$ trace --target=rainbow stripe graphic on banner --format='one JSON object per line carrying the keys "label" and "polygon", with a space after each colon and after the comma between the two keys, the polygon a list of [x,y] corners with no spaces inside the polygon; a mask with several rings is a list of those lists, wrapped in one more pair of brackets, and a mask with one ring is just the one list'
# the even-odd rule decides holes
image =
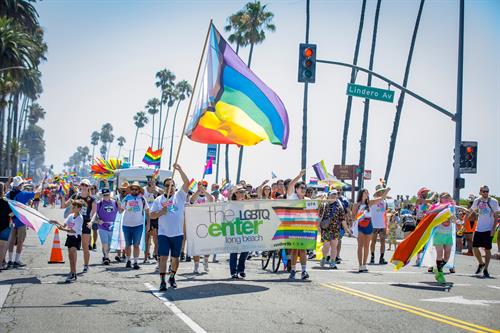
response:
{"label": "rainbow stripe graphic on banner", "polygon": [[9,205],[15,216],[21,222],[28,228],[34,230],[37,234],[39,238],[41,244],[43,245],[48,235],[52,231],[53,225],[49,223],[49,219],[44,216],[38,211],[19,202],[11,200],[7,200]]}
{"label": "rainbow stripe graphic on banner", "polygon": [[143,159],[143,163],[157,167],[160,167],[162,153],[163,149],[161,148],[155,151],[153,151],[151,147],[149,147]]}
{"label": "rainbow stripe graphic on banner", "polygon": [[283,241],[277,246],[281,248],[292,249],[315,249],[316,243],[319,215],[317,209],[308,209],[305,207],[273,207],[274,211],[281,221],[273,238],[273,240],[279,240]]}
{"label": "rainbow stripe graphic on banner", "polygon": [[215,27],[211,25],[205,66],[200,90],[191,123],[187,129],[186,134],[190,139],[201,143],[216,144],[234,144],[244,146],[250,146],[255,145],[262,141],[267,140],[286,149],[289,135],[289,121],[287,112],[280,98],[251,71],[222,37]]}

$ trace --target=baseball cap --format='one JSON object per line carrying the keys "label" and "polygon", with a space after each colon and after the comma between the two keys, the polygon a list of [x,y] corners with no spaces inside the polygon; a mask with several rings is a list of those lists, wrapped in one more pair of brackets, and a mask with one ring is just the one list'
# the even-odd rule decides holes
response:
{"label": "baseball cap", "polygon": [[104,189],[101,189],[101,194],[104,195],[109,195],[110,193],[110,189],[106,188],[102,188]]}
{"label": "baseball cap", "polygon": [[88,179],[84,179],[80,182],[80,186],[81,185],[91,186],[91,184],[89,180]]}

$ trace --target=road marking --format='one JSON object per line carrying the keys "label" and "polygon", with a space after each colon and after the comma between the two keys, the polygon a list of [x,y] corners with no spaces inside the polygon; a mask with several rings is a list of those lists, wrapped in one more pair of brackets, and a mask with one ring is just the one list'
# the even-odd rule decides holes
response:
{"label": "road marking", "polygon": [[488,287],[496,289],[500,289],[500,287],[498,286],[489,285]]}
{"label": "road marking", "polygon": [[165,305],[178,317],[186,324],[196,333],[206,333],[206,331],[178,308],[177,306],[162,295],[163,293],[158,292],[156,288],[155,288],[149,283],[143,283],[152,293],[156,297],[162,301],[164,305]]}
{"label": "road marking", "polygon": [[437,313],[413,306],[388,299],[343,286],[336,284],[328,285],[330,284],[320,284],[324,287],[332,289],[368,300],[417,315],[423,317],[430,319],[452,326],[473,332],[481,332],[498,333],[499,331],[488,328],[468,322],[450,317]]}
{"label": "road marking", "polygon": [[3,305],[7,297],[9,292],[12,285],[0,285],[0,312],[3,307]]}
{"label": "road marking", "polygon": [[[418,282],[413,282],[391,281],[393,282],[387,281],[388,282],[380,281],[341,281],[343,282],[338,282],[343,284],[364,285],[402,285],[421,286],[426,287],[433,286],[446,287],[444,286],[440,286],[436,284],[435,285],[426,283]],[[455,283],[454,282],[453,287],[461,286],[459,287],[468,287],[472,285],[470,284],[462,284]]]}
{"label": "road marking", "polygon": [[489,306],[489,304],[500,304],[500,300],[471,300],[467,299],[462,296],[455,296],[451,297],[436,298],[428,299],[421,299],[420,301],[434,302],[443,303],[450,303],[455,304],[472,305],[485,306]]}

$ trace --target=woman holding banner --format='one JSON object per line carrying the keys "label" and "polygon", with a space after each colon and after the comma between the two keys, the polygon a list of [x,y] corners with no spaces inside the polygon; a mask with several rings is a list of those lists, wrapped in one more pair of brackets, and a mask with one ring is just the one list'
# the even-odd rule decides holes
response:
{"label": "woman holding banner", "polygon": [[[238,253],[231,253],[229,263],[231,276],[233,279],[244,278],[246,277],[245,268],[245,262],[248,256],[248,252],[240,252],[238,258]],[[240,201],[245,200],[246,196],[246,191],[244,187],[240,185],[232,187],[229,199],[233,201]]]}

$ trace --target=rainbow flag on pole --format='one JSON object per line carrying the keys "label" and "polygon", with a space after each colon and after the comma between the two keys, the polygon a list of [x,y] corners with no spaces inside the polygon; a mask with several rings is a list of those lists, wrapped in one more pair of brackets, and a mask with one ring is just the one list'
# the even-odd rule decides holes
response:
{"label": "rainbow flag on pole", "polygon": [[325,164],[324,160],[321,160],[321,161],[313,165],[313,168],[319,180],[323,180],[327,179],[328,175],[329,175]]}
{"label": "rainbow flag on pole", "polygon": [[280,98],[252,72],[238,56],[213,25],[211,25],[205,65],[202,82],[193,117],[186,134],[190,139],[201,143],[216,144],[234,144],[242,146],[250,146],[255,145],[262,141],[267,140],[286,149],[289,135],[289,122],[287,112]]}
{"label": "rainbow flag on pole", "polygon": [[162,153],[163,149],[161,148],[155,151],[153,151],[151,147],[149,147],[143,159],[143,163],[157,167],[160,167]]}

